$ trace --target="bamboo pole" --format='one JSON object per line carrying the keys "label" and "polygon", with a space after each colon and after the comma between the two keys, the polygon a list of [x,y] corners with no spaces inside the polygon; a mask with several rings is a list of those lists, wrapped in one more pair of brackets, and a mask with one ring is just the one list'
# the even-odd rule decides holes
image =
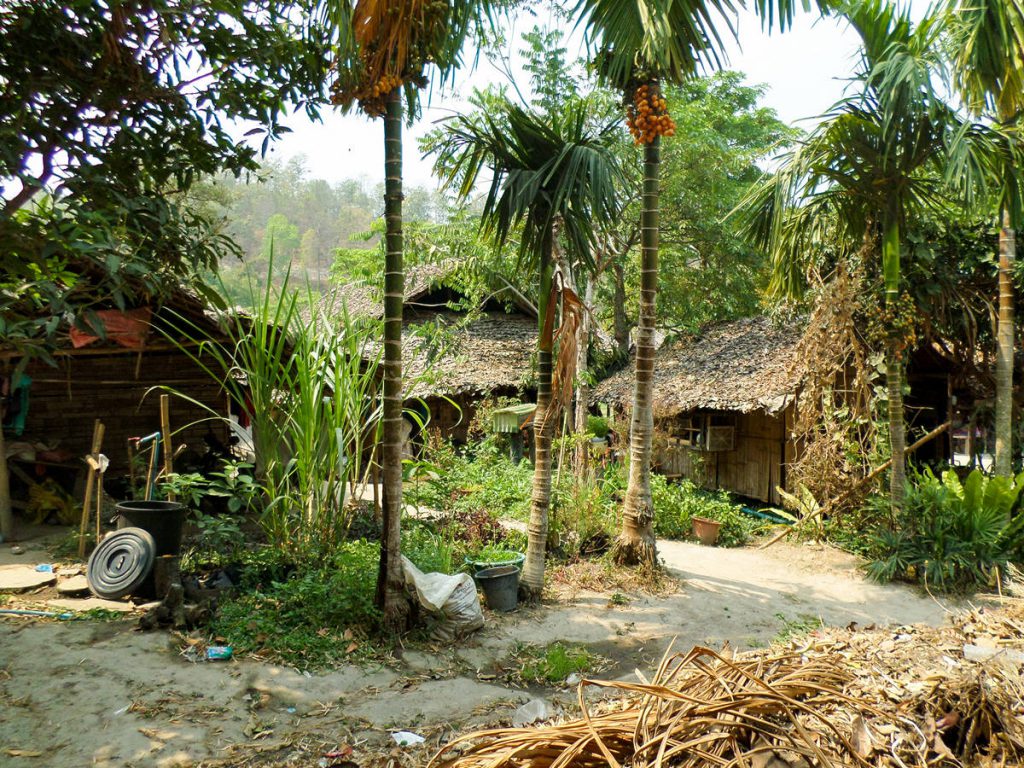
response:
{"label": "bamboo pole", "polygon": [[102,466],[97,471],[96,515],[95,540],[97,543],[100,541],[102,512],[103,484],[103,480],[105,471]]}
{"label": "bamboo pole", "polygon": [[[93,490],[96,477],[96,473],[90,461],[88,470],[82,514],[80,524],[80,532],[78,554],[79,558],[85,558],[85,537],[91,512],[91,506]],[[90,454],[90,458],[96,458],[101,448],[104,431],[104,426],[100,420],[95,419]]]}
{"label": "bamboo pole", "polygon": [[[164,481],[168,482],[173,471],[173,461],[174,455],[172,450],[169,408],[169,394],[161,394],[160,399],[161,424],[164,460]],[[176,497],[174,493],[169,490],[167,498],[170,501],[176,501]]]}
{"label": "bamboo pole", "polygon": [[[766,549],[784,538],[805,523],[817,518],[832,510],[839,504],[890,467],[893,462],[891,458],[874,469],[848,489],[832,500],[827,503],[811,514],[801,519],[791,526],[787,526],[784,530],[767,542],[761,545],[758,549]],[[908,456],[919,448],[945,432],[951,426],[951,422],[947,421],[934,429],[909,446],[904,449],[904,457]]]}

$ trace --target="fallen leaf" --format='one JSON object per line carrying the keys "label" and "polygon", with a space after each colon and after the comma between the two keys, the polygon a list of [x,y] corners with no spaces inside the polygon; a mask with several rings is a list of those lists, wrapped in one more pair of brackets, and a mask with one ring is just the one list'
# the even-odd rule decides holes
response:
{"label": "fallen leaf", "polygon": [[17,749],[18,748],[10,748],[6,749],[6,755],[13,757],[23,757],[30,758],[41,757],[44,753],[41,751]]}
{"label": "fallen leaf", "polygon": [[357,642],[351,642],[346,649],[345,653],[347,654],[351,653],[359,647]]}
{"label": "fallen leaf", "polygon": [[946,713],[946,714],[936,722],[935,727],[938,732],[957,725],[960,721],[960,715],[954,711]]}
{"label": "fallen leaf", "polygon": [[351,629],[346,629],[343,635],[343,639],[349,641],[353,640],[354,635]]}
{"label": "fallen leaf", "polygon": [[868,758],[872,753],[874,749],[872,735],[870,730],[866,722],[862,716],[858,715],[853,721],[852,726],[851,743],[857,755],[863,758]]}

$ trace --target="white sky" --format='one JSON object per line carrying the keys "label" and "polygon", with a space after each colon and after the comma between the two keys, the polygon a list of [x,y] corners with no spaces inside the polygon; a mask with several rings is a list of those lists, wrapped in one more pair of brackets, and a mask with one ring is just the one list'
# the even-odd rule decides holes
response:
{"label": "white sky", "polygon": [[[765,34],[753,14],[744,12],[738,19],[740,46],[729,45],[729,68],[744,72],[748,83],[764,83],[769,87],[763,102],[777,111],[782,120],[810,129],[815,119],[842,95],[845,83],[856,63],[857,35],[845,25],[831,19],[818,20],[810,14],[802,16],[787,34]],[[359,116],[326,112],[321,123],[313,123],[298,115],[287,122],[293,133],[287,135],[272,149],[272,155],[282,159],[305,154],[310,175],[333,182],[348,178],[360,178],[372,183],[383,181],[382,123]],[[404,173],[407,184],[434,187],[429,161],[422,160],[414,139],[429,130],[433,121],[464,108],[465,103],[458,94],[474,85],[481,86],[490,81],[507,82],[483,57],[473,74],[457,73],[456,92],[433,97],[420,122],[404,133]],[[513,52],[521,47],[519,35],[536,23],[545,24],[544,11],[533,17],[522,16],[509,36]],[[581,47],[578,35],[565,42],[571,56]],[[928,0],[908,0],[915,11],[924,11]]]}

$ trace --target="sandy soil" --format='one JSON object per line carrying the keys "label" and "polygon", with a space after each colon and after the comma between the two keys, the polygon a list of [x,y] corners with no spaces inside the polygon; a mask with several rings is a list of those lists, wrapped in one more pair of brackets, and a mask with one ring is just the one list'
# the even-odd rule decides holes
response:
{"label": "sandy soil", "polygon": [[[832,625],[942,623],[952,607],[909,589],[866,583],[850,556],[825,547],[781,545],[765,551],[712,549],[679,542],[660,542],[661,554],[680,589],[664,596],[629,595],[625,605],[612,604],[609,593],[563,591],[554,602],[503,616],[488,613],[485,629],[453,648],[417,649],[388,664],[352,665],[323,674],[309,674],[245,659],[222,663],[192,663],[181,654],[179,641],[164,632],[135,632],[133,622],[0,620],[0,765],[58,768],[85,766],[310,766],[353,765],[324,754],[343,745],[353,746],[352,761],[360,767],[385,764],[389,750],[398,765],[423,764],[431,748],[454,729],[510,719],[517,705],[540,696],[552,707],[571,706],[575,691],[525,690],[501,683],[510,652],[517,642],[548,643],[556,640],[583,643],[610,659],[602,676],[631,676],[635,667],[646,671],[675,637],[677,647],[728,641],[740,648],[767,645],[788,620],[818,618]],[[391,731],[410,730],[428,737],[427,745],[402,751],[389,740]]]}

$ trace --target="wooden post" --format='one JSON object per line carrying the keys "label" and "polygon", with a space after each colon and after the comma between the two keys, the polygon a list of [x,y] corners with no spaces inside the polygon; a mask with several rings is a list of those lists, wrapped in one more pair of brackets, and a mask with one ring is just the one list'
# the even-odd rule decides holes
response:
{"label": "wooden post", "polygon": [[96,514],[95,541],[100,542],[102,511],[103,487],[103,479],[105,471],[102,466],[96,472],[97,477],[96,480],[97,489],[96,502]]}
{"label": "wooden post", "polygon": [[[78,554],[79,558],[85,558],[85,537],[91,510],[92,495],[96,474],[90,462],[87,476],[84,501],[80,526],[80,534]],[[100,420],[95,419],[90,454],[90,458],[95,458],[100,451],[104,430],[104,426]]]}
{"label": "wooden post", "polygon": [[[161,423],[162,436],[164,459],[164,474],[165,482],[169,482],[170,476],[173,472],[173,461],[174,455],[172,449],[169,410],[169,395],[163,393],[160,397]],[[174,492],[168,492],[168,500],[174,502],[176,499]]]}
{"label": "wooden post", "polygon": [[135,469],[135,454],[133,447],[132,439],[130,437],[127,442],[127,451],[129,466],[130,490],[133,499],[136,492],[136,485],[137,479]]}

